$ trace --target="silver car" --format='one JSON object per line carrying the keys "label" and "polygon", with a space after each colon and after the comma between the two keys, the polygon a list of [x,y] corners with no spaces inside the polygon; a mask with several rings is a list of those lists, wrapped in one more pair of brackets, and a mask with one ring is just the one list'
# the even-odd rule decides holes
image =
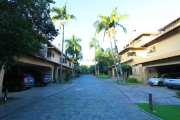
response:
{"label": "silver car", "polygon": [[166,78],[164,81],[165,85],[169,88],[180,88],[180,74],[170,74],[170,78]]}
{"label": "silver car", "polygon": [[165,85],[164,80],[165,78],[169,78],[169,74],[159,74],[153,77],[154,78],[149,78],[148,83],[149,85],[153,85],[164,86]]}

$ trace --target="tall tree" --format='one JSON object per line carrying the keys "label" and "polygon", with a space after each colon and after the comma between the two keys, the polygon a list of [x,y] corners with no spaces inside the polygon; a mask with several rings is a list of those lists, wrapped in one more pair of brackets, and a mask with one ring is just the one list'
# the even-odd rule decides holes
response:
{"label": "tall tree", "polygon": [[39,55],[40,49],[42,49],[42,44],[47,44],[48,40],[52,40],[58,35],[58,31],[55,28],[51,20],[50,15],[50,3],[55,3],[51,0],[40,1],[34,0],[29,1],[27,0],[4,0],[0,5],[0,58],[0,66],[2,66],[3,65],[5,69],[9,69],[20,58],[28,54],[35,55]]}
{"label": "tall tree", "polygon": [[[116,32],[115,28],[116,26],[120,26],[124,29],[122,30],[126,30],[123,26],[118,23],[118,21],[122,19],[123,18],[128,17],[125,15],[121,15],[117,17],[117,8],[115,8],[111,13],[111,15],[109,16],[105,16],[101,14],[99,14],[99,17],[102,19],[100,20],[95,21],[94,25],[96,29],[95,34],[99,34],[103,29],[104,31],[104,33],[103,40],[106,34],[109,37],[111,49],[111,52],[114,63],[115,68],[117,76],[118,76],[118,80],[119,80],[119,76],[117,68],[114,53],[113,55],[112,43],[111,39],[114,39],[114,36]],[[121,68],[121,72],[122,74],[122,70]]]}
{"label": "tall tree", "polygon": [[121,58],[118,52],[118,48],[116,42],[118,40],[115,40],[116,28],[117,27],[121,27],[125,33],[127,32],[126,28],[120,24],[119,23],[120,20],[127,18],[127,15],[119,15],[118,17],[117,12],[117,8],[115,8],[111,13],[110,17],[113,24],[111,28],[111,32],[114,43],[115,50],[116,56],[116,61],[118,64],[118,66],[122,80],[123,81],[124,81],[123,76],[123,71],[121,65]]}
{"label": "tall tree", "polygon": [[[82,49],[80,44],[78,43],[82,41],[81,40],[80,38],[77,38],[73,35],[70,39],[66,39],[65,41],[66,45],[65,49],[66,47],[65,54],[68,55],[72,60],[75,59],[76,59],[76,61],[80,59],[82,59],[83,56],[82,55],[81,51]],[[71,71],[73,72],[73,70]],[[73,73],[72,74],[73,77]]]}
{"label": "tall tree", "polygon": [[60,59],[60,83],[63,78],[62,75],[62,66],[63,54],[64,50],[63,52],[64,48],[64,26],[67,21],[71,19],[75,19],[75,16],[70,14],[67,14],[66,2],[65,4],[62,8],[54,7],[51,9],[51,11],[56,13],[57,14],[53,16],[52,19],[54,22],[58,20],[60,20],[60,30],[62,26],[62,47],[61,54],[62,52]]}
{"label": "tall tree", "polygon": [[[90,48],[94,48],[95,52],[94,50],[94,60],[95,58],[95,53],[97,49],[99,46],[99,41],[94,37],[92,38],[91,39],[91,40],[89,44],[89,48],[92,49]],[[95,76],[97,74],[96,67],[96,59],[95,62]]]}

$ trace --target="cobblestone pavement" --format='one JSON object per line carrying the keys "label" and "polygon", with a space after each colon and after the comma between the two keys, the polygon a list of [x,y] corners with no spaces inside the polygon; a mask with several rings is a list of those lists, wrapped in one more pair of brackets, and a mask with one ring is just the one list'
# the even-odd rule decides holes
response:
{"label": "cobblestone pavement", "polygon": [[[41,87],[37,94],[41,99],[30,104],[25,107],[22,107],[2,118],[2,119],[7,120],[23,119],[30,120],[68,120],[154,120],[159,119],[142,111],[131,101],[116,87],[112,83],[101,80],[94,77],[90,75],[85,75],[87,76],[82,76],[77,79],[74,83],[69,85],[64,85],[69,87],[69,89],[64,87],[64,90],[59,91],[57,85],[50,85],[49,84],[49,88],[54,89],[50,86],[55,86],[54,91],[44,87],[43,90],[46,90],[46,92],[53,92],[53,94],[48,96],[44,95],[45,93],[44,91],[41,95]],[[31,101],[34,99],[30,98],[26,101]],[[14,102],[14,104],[20,104],[22,103]],[[0,106],[0,110],[2,110],[3,106]],[[61,90],[61,85],[59,87]],[[45,98],[42,100],[43,96]],[[7,104],[7,106],[9,105],[11,104]]]}
{"label": "cobblestone pavement", "polygon": [[[170,89],[165,86],[161,87],[157,86],[143,85],[118,85],[114,84],[117,88],[123,92],[127,97],[135,103],[149,103],[149,94],[152,94],[153,102],[153,104],[171,105],[180,105],[180,100],[173,96],[176,96],[176,93],[177,89]],[[110,79],[108,80],[105,81],[108,82],[115,83],[116,79]]]}

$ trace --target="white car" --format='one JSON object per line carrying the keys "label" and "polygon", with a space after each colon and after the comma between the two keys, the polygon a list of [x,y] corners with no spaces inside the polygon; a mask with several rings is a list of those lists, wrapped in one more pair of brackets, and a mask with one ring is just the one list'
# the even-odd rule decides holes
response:
{"label": "white car", "polygon": [[169,88],[180,88],[180,74],[171,74],[170,78],[166,78],[164,81],[165,85]]}
{"label": "white car", "polygon": [[169,78],[169,74],[159,74],[153,77],[154,78],[149,78],[148,83],[149,85],[153,85],[164,86],[165,85],[164,80],[165,78]]}

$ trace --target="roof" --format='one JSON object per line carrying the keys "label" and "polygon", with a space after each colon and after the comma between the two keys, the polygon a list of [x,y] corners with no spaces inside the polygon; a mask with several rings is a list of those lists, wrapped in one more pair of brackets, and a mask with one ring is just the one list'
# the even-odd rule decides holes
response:
{"label": "roof", "polygon": [[129,59],[125,61],[121,62],[122,64],[133,61],[132,57],[131,59]]}
{"label": "roof", "polygon": [[141,34],[135,37],[131,42],[137,40],[143,36],[149,36],[154,33],[141,33]]}
{"label": "roof", "polygon": [[180,17],[178,18],[164,26],[165,27],[160,28],[159,31],[163,30],[173,23],[179,20],[180,20]]}
{"label": "roof", "polygon": [[148,48],[146,47],[127,47],[125,48],[118,53],[121,54],[122,54],[130,50],[146,50]]}
{"label": "roof", "polygon": [[180,50],[172,52],[166,54],[160,55],[157,57],[158,56],[150,58],[149,58],[144,61],[138,64],[148,63],[149,62],[156,61],[160,60],[167,59],[180,56]]}
{"label": "roof", "polygon": [[168,33],[169,33],[174,30],[178,28],[179,26],[180,28],[180,25],[177,26],[173,28],[168,31],[166,31],[163,33],[159,35],[150,41],[141,45],[141,47],[145,46],[147,44],[151,43],[155,41],[159,38],[167,34]]}

